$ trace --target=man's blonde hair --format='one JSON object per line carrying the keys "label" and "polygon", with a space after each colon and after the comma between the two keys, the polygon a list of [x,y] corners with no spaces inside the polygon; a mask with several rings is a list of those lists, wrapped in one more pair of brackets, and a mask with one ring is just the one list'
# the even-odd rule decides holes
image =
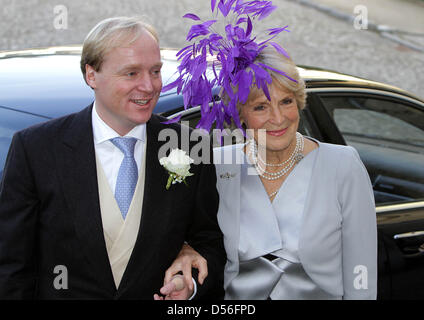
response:
{"label": "man's blonde hair", "polygon": [[157,32],[154,27],[147,23],[140,17],[115,17],[100,21],[88,34],[84,41],[81,58],[80,65],[85,81],[86,81],[86,64],[87,64],[93,67],[95,71],[100,71],[105,55],[111,50],[118,47],[129,45],[138,39],[141,33],[147,32],[153,36],[159,44],[159,40]]}

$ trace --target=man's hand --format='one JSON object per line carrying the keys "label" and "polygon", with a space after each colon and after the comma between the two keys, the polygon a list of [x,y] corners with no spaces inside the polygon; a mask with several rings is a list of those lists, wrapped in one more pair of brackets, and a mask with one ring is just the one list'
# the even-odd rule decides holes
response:
{"label": "man's hand", "polygon": [[165,274],[164,284],[169,283],[174,276],[181,272],[183,273],[185,284],[190,290],[193,293],[192,268],[196,268],[199,270],[198,277],[198,283],[203,284],[204,280],[208,274],[207,261],[196,251],[188,244],[184,244],[182,248],[177,257],[172,264],[167,270]]}
{"label": "man's hand", "polygon": [[159,294],[154,294],[154,300],[186,300],[192,296],[193,292],[185,283],[183,276],[179,275],[175,275],[171,281],[165,284],[160,290],[160,292],[164,297],[157,295]]}

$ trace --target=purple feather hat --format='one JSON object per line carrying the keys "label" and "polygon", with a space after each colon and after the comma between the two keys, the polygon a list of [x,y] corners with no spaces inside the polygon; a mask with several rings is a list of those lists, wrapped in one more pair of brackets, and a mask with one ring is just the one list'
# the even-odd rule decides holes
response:
{"label": "purple feather hat", "polygon": [[[242,128],[236,106],[239,102],[244,104],[247,100],[252,85],[256,85],[258,89],[261,89],[270,101],[268,86],[272,80],[266,69],[279,73],[296,82],[282,71],[277,70],[255,60],[262,50],[269,45],[273,46],[278,52],[288,57],[287,52],[279,45],[271,40],[283,31],[289,32],[286,27],[268,29],[268,39],[259,43],[252,33],[254,20],[262,20],[277,8],[269,1],[218,0],[211,0],[211,11],[217,16],[222,15],[226,21],[231,17],[233,21],[225,23],[225,34],[215,33],[214,26],[218,20],[208,20],[192,26],[186,39],[193,43],[179,51],[177,55],[180,64],[178,68],[179,75],[177,79],[163,88],[163,93],[176,87],[178,94],[182,93],[184,100],[184,108],[201,105],[201,119],[196,127],[209,131],[214,123],[217,129],[224,129],[224,121],[231,125],[231,118],[237,127]],[[221,101],[215,102],[212,96],[212,89],[217,86],[221,87],[229,98],[227,102]],[[188,13],[183,17],[196,21],[202,21],[196,14]],[[212,59],[212,75],[207,76],[208,68]],[[177,122],[181,118],[177,117],[167,122]],[[212,109],[208,104],[213,101]]]}

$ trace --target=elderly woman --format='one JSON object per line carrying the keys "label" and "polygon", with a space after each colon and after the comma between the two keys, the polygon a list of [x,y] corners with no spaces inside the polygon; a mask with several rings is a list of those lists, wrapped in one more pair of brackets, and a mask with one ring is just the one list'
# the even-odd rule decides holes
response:
{"label": "elderly woman", "polygon": [[[267,99],[261,90],[253,88],[246,103],[239,106],[241,120],[248,129],[253,129],[253,139],[244,145],[236,145],[215,150],[215,160],[229,152],[235,160],[238,153],[242,153],[246,160],[244,164],[216,164],[218,181],[217,185],[220,196],[219,223],[223,232],[227,254],[224,283],[228,299],[376,299],[377,257],[376,219],[372,187],[367,172],[356,151],[351,147],[327,144],[308,137],[304,137],[298,132],[299,112],[304,106],[305,95],[303,82],[299,77],[294,63],[271,48],[259,55],[257,59],[278,70],[282,70],[295,79],[297,84],[270,70],[272,82],[269,88],[271,100]],[[266,130],[266,143],[262,146],[258,138],[260,130]],[[262,159],[260,149],[266,156],[266,161]],[[258,174],[252,176],[252,167]]]}
{"label": "elderly woman", "polygon": [[[249,137],[246,143],[214,149],[217,177],[217,186],[220,197],[218,220],[223,233],[227,257],[224,279],[225,299],[375,299],[377,280],[377,244],[375,208],[372,188],[368,174],[355,149],[351,147],[323,143],[312,138],[303,136],[298,132],[300,111],[305,105],[305,86],[292,60],[275,46],[268,46],[259,52],[252,63],[264,66],[272,81],[265,89],[253,80],[246,101],[237,101],[238,116]],[[180,255],[168,271],[167,277],[182,269],[183,259]],[[225,103],[234,98],[236,91],[229,96],[224,89],[222,98]],[[186,252],[195,253],[190,248],[185,247]]]}

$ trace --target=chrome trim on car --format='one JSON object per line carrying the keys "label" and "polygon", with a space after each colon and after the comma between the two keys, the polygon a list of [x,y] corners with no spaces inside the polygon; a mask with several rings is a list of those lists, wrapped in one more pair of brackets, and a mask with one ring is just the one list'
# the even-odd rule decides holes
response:
{"label": "chrome trim on car", "polygon": [[[171,115],[167,116],[167,119],[172,119],[177,117],[182,114],[187,115],[191,114],[192,113],[196,113],[194,112],[200,111],[201,106],[195,106],[197,107],[192,107],[188,109],[180,111]],[[212,106],[212,103],[208,104],[211,106]]]}
{"label": "chrome trim on car", "polygon": [[66,46],[56,46],[40,48],[26,49],[22,50],[6,51],[0,51],[0,59],[6,58],[23,57],[31,56],[50,55],[59,55],[63,54],[68,55],[72,55],[76,54],[80,55],[82,51],[82,45],[70,45]]}
{"label": "chrome trim on car", "polygon": [[412,231],[414,232],[410,232],[399,234],[394,235],[393,238],[396,239],[409,238],[413,237],[424,236],[424,231]]}
{"label": "chrome trim on car", "polygon": [[326,93],[336,92],[357,93],[365,93],[388,96],[394,98],[405,100],[409,102],[417,104],[424,108],[424,102],[415,99],[401,94],[383,90],[373,89],[362,88],[344,87],[325,87],[321,88],[306,88],[307,92],[317,93],[321,92]]}
{"label": "chrome trim on car", "polygon": [[376,211],[377,213],[381,213],[395,211],[413,209],[424,208],[424,201],[417,201],[415,202],[405,203],[386,205],[381,205],[376,207]]}
{"label": "chrome trim on car", "polygon": [[[337,88],[337,87],[332,88],[328,87],[323,88],[306,88],[306,92],[318,93],[345,92],[350,93],[354,92],[355,93],[364,93],[375,94],[381,96],[382,95],[407,101],[412,103],[417,104],[424,108],[424,102],[422,102],[413,98],[396,93],[383,90],[371,89],[362,88],[342,87]],[[183,110],[172,115],[167,117],[170,119],[180,115],[184,113],[189,114],[196,112],[200,110],[200,106],[195,106],[197,107],[192,107],[186,110]],[[210,102],[210,107],[212,104]]]}

